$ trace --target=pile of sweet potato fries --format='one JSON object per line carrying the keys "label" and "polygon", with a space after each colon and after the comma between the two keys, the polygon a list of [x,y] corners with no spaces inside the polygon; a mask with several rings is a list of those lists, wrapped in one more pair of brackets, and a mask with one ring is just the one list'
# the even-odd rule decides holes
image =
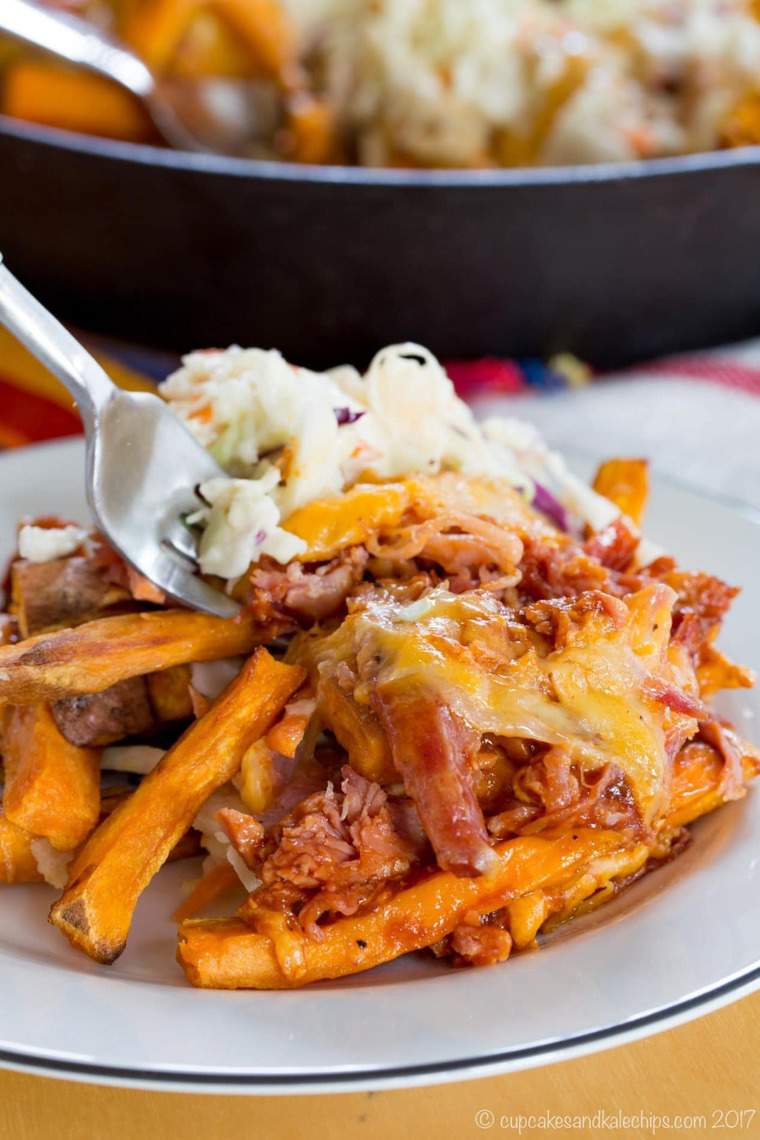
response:
{"label": "pile of sweet potato fries", "polygon": [[[604,464],[594,485],[623,512],[606,532],[571,538],[503,484],[448,476],[361,487],[301,509],[289,524],[308,544],[307,554],[286,568],[263,559],[236,588],[244,604],[239,619],[225,620],[162,605],[95,533],[72,555],[39,564],[15,558],[9,571],[9,609],[0,628],[0,702],[4,780],[0,818],[0,883],[40,882],[51,859],[62,858],[66,883],[49,919],[78,948],[100,963],[113,963],[124,950],[139,896],[164,864],[199,852],[198,813],[227,789],[231,798],[214,814],[232,859],[214,859],[179,910],[178,960],[193,985],[226,988],[286,988],[361,971],[414,950],[428,949],[459,964],[489,964],[536,943],[538,933],[605,901],[638,876],[678,852],[688,837],[684,825],[727,800],[739,798],[760,767],[759,755],[704,704],[718,689],[752,684],[750,672],[729,662],[713,645],[722,616],[736,591],[708,575],[681,571],[669,557],[637,565],[638,527],[646,497],[646,467],[638,460]],[[142,779],[100,792],[104,749],[123,742],[160,742],[164,755]],[[234,678],[213,700],[198,690],[193,669],[200,663],[240,658]],[[235,866],[248,871],[255,882],[232,918],[197,917],[232,888],[242,892]]]}

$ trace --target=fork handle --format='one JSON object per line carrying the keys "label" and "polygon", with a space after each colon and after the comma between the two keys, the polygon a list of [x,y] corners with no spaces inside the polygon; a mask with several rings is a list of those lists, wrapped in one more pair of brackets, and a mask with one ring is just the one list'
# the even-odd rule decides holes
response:
{"label": "fork handle", "polygon": [[108,78],[126,88],[139,98],[149,100],[155,89],[155,79],[148,67],[129,51],[110,40],[93,25],[69,13],[53,11],[29,0],[0,0],[0,31],[28,45],[44,51],[65,62],[82,67]]}
{"label": "fork handle", "polygon": [[4,265],[0,263],[0,322],[22,342],[36,358],[50,370],[66,387],[76,401],[87,431],[91,427],[98,410],[111,398],[116,388],[103,369],[83,347],[21,284]]}

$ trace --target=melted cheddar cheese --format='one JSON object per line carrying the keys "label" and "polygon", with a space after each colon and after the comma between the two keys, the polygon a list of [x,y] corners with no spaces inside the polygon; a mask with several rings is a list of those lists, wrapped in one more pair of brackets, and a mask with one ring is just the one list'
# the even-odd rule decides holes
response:
{"label": "melted cheddar cheese", "polygon": [[[485,591],[456,596],[439,587],[412,604],[401,605],[386,597],[376,598],[350,616],[336,632],[310,648],[323,679],[332,677],[339,661],[348,662],[359,678],[352,697],[360,705],[369,706],[372,688],[432,694],[479,733],[522,738],[568,747],[581,769],[591,770],[612,762],[625,774],[645,822],[651,823],[666,802],[668,770],[665,733],[673,728],[674,714],[651,694],[651,680],[674,684],[675,677],[668,653],[674,592],[665,585],[651,585],[622,601],[609,598],[578,613],[557,649],[533,630],[515,621],[507,609]],[[695,721],[682,718],[693,733]]]}

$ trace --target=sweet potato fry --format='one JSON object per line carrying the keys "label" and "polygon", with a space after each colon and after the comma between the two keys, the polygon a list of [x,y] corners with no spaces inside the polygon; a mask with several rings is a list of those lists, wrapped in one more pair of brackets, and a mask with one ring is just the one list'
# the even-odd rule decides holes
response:
{"label": "sweet potato fry", "polygon": [[94,833],[71,865],[69,886],[51,911],[50,919],[73,943],[99,962],[110,963],[124,950],[133,912],[140,894],[165,861],[207,797],[236,773],[245,750],[267,731],[292,692],[303,682],[304,670],[276,662],[266,651],[260,648],[203,717],[194,723],[134,792]]}
{"label": "sweet potato fry", "polygon": [[[200,835],[196,830],[191,828],[183,834],[172,850],[167,858],[167,863],[179,861],[195,857],[202,853]],[[133,793],[133,789],[126,787],[118,787],[103,792],[101,799],[100,822],[112,814],[118,806],[127,800]]]}
{"label": "sweet potato fry", "polygon": [[[667,815],[667,827],[671,829],[687,825],[703,815],[713,811],[725,801],[722,792],[725,761],[713,747],[700,741],[693,741],[686,745],[678,754],[674,762],[672,776],[671,800]],[[760,774],[760,760],[757,752],[753,750],[742,756],[743,779],[748,782]]]}
{"label": "sweet potato fry", "polygon": [[205,9],[218,17],[234,33],[231,40],[236,51],[246,62],[245,75],[251,75],[251,69],[285,83],[295,58],[295,32],[284,5],[274,0],[187,0],[154,0],[150,4],[121,5],[119,28],[121,37],[143,58],[157,70],[172,68],[182,60],[181,46],[193,19]]}
{"label": "sweet potato fry", "polygon": [[7,613],[0,613],[0,645],[14,644],[18,640],[19,634],[19,630],[17,621],[14,615]]}
{"label": "sweet potato fry", "polygon": [[266,736],[266,745],[273,751],[290,758],[294,758],[303,739],[310,719],[306,714],[292,713],[287,714],[276,723]]}
{"label": "sweet potato fry", "polygon": [[192,719],[193,711],[190,695],[190,666],[181,665],[144,676],[129,677],[100,692],[67,697],[54,701],[51,706],[54,719],[63,734],[71,743],[87,747],[103,747],[129,737],[154,733],[160,726],[176,721]]}
{"label": "sweet potato fry", "polygon": [[31,847],[34,836],[9,821],[0,808],[0,884],[28,883],[42,881],[42,876],[38,869]]}
{"label": "sweet potato fry", "polygon": [[124,679],[187,663],[210,660],[247,653],[256,645],[271,639],[276,630],[258,625],[248,616],[229,620],[194,612],[178,611],[138,613],[103,618],[74,628],[37,636],[15,645],[0,647],[0,701],[16,704],[36,703],[69,696],[99,692]]}
{"label": "sweet potato fry", "polygon": [[202,911],[219,898],[223,894],[241,882],[233,868],[229,863],[223,863],[214,867],[197,882],[190,893],[177,908],[172,916],[175,922],[180,923]]}
{"label": "sweet potato fry", "polygon": [[57,725],[65,738],[73,744],[84,747],[103,747],[127,737],[152,733],[158,725],[148,696],[147,677],[129,677],[101,692],[68,697],[52,702],[51,711]]}
{"label": "sweet potato fry", "polygon": [[593,483],[594,490],[612,502],[639,527],[641,525],[649,493],[648,462],[644,459],[629,459],[617,458],[611,459],[600,465]]}
{"label": "sweet potato fry", "polygon": [[[0,885],[28,883],[40,883],[44,881],[35,857],[32,845],[37,837],[10,822],[4,814],[0,803]],[[172,862],[197,856],[200,852],[199,834],[191,829],[184,834],[169,855],[167,862]],[[103,797],[101,804],[101,818],[108,816],[118,803],[126,799],[130,794],[127,789],[122,792],[108,794]],[[234,876],[231,866],[229,871]]]}
{"label": "sweet potato fry", "polygon": [[701,697],[706,700],[722,690],[740,688],[751,688],[756,680],[752,670],[732,661],[713,645],[707,643],[702,649],[696,671]]}
{"label": "sweet potato fry", "polygon": [[57,850],[68,851],[82,843],[97,824],[100,808],[99,751],[70,744],[61,733],[47,704],[7,708],[4,719],[3,748],[5,771],[4,812],[8,820],[37,837],[46,837]]}
{"label": "sweet potato fry", "polygon": [[317,691],[319,709],[325,723],[348,753],[351,766],[366,778],[384,784],[399,780],[383,728],[371,710],[360,705],[349,697],[331,676],[324,674],[319,677]]}
{"label": "sweet potato fry", "polygon": [[[541,903],[546,898],[582,897],[586,871],[596,859],[641,866],[645,852],[641,844],[631,845],[620,832],[579,829],[558,837],[518,837],[495,847],[499,862],[493,874],[469,880],[441,871],[399,892],[371,913],[343,919],[323,928],[323,937],[317,941],[286,927],[284,915],[262,916],[249,898],[235,919],[186,921],[179,927],[178,960],[192,985],[213,988],[284,989],[362,971],[416,949],[429,946],[454,929],[468,911],[484,914],[521,899],[541,907],[530,931],[530,916],[522,915],[526,934],[521,944],[527,945],[548,911]],[[665,829],[670,833],[720,805],[723,760],[709,745],[698,743],[685,746],[674,763],[672,796]],[[744,777],[749,781],[760,773],[760,763],[754,750],[743,758]],[[255,930],[246,920],[266,927],[266,933]]]}
{"label": "sweet potato fry", "polygon": [[[178,959],[191,983],[200,987],[274,989],[288,988],[366,970],[414,950],[428,946],[452,932],[468,912],[489,913],[512,899],[544,885],[559,884],[595,857],[612,854],[627,844],[624,835],[608,831],[585,829],[555,839],[519,838],[506,841],[495,848],[498,859],[493,875],[464,878],[440,871],[392,896],[387,902],[367,914],[341,919],[323,929],[323,936],[318,940],[287,930],[287,949],[278,946],[278,938],[252,930],[243,919],[187,922],[179,927]],[[245,916],[247,904],[239,912]]]}
{"label": "sweet potato fry", "polygon": [[189,719],[194,715],[190,693],[191,672],[189,665],[179,665],[168,669],[164,669],[151,674],[146,679],[150,701],[159,722],[167,722]]}
{"label": "sweet potato fry", "polygon": [[128,93],[101,77],[43,62],[23,59],[10,68],[5,79],[2,103],[2,112],[13,117],[79,132],[134,141],[151,140],[153,134],[150,121],[138,102]]}
{"label": "sweet potato fry", "polygon": [[124,606],[132,600],[127,590],[109,581],[106,575],[85,557],[75,555],[42,563],[18,560],[11,566],[11,599],[13,611],[17,618],[21,634],[25,638],[56,629],[73,626],[103,615],[111,607]]}

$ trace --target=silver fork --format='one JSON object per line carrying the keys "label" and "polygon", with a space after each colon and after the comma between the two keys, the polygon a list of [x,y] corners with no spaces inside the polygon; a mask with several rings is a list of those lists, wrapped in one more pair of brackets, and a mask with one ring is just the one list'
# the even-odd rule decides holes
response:
{"label": "silver fork", "polygon": [[112,546],[128,563],[179,603],[221,617],[233,617],[239,610],[238,604],[196,575],[196,540],[183,521],[183,516],[202,505],[195,491],[199,484],[224,472],[157,395],[119,390],[84,347],[0,263],[0,320],[66,387],[78,405],[86,433],[86,491],[95,522]]}

